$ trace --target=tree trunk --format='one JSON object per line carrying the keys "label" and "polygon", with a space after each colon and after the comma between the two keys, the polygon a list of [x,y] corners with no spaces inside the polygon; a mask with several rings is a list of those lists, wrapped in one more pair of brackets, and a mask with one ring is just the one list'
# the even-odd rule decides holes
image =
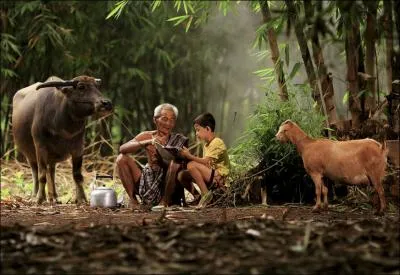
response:
{"label": "tree trunk", "polygon": [[361,91],[366,91],[367,89],[367,80],[368,78],[366,73],[365,68],[364,62],[365,58],[364,57],[364,53],[362,45],[362,40],[360,31],[360,25],[358,25],[358,27],[356,31],[355,39],[355,45],[357,45],[358,51],[358,61],[357,59],[358,65],[357,73],[358,75],[358,96],[360,103],[361,112],[360,117],[360,122],[361,122],[365,121],[368,117],[368,112],[366,112],[366,107],[365,109],[366,101],[366,95],[365,93],[361,94]]}
{"label": "tree trunk", "polygon": [[[327,72],[327,68],[324,62],[323,52],[319,41],[318,32],[314,29],[311,39],[312,41],[312,50],[313,54],[314,62],[317,67],[318,76],[321,86],[323,98],[326,106],[326,110],[328,118],[329,124],[335,123],[337,120],[337,116],[335,104],[334,99],[334,90],[332,80]],[[314,8],[312,5],[310,0],[304,0],[304,5],[307,18],[312,18],[314,15]],[[318,2],[315,4],[319,5],[319,8],[322,8],[322,2]]]}
{"label": "tree trunk", "polygon": [[305,25],[298,19],[298,12],[295,7],[293,0],[285,0],[288,10],[290,18],[294,18],[294,24],[295,32],[300,49],[307,74],[309,83],[312,89],[313,93],[312,95],[314,100],[318,103],[318,108],[320,111],[321,103],[321,98],[320,94],[318,90],[318,84],[317,84],[315,72],[311,57],[303,30]]}
{"label": "tree trunk", "polygon": [[[280,60],[280,55],[278,46],[276,33],[272,27],[267,30],[266,34],[269,44],[271,52],[271,57],[274,64],[276,77],[277,77],[279,89],[279,93],[281,100],[286,101],[288,100],[288,96],[283,69],[283,63],[281,59]],[[263,18],[263,23],[265,24],[271,21],[271,15],[267,1],[264,0],[260,2]]]}
{"label": "tree trunk", "polygon": [[[400,128],[400,83],[396,82],[396,84],[392,82],[392,91],[389,97],[390,101],[389,107],[390,117],[392,118],[392,122],[391,126],[399,138]],[[394,52],[394,60],[392,68],[392,80],[400,80],[400,50],[398,46]],[[400,1],[394,1],[394,14],[396,30],[397,33],[398,45],[400,45]]]}
{"label": "tree trunk", "polygon": [[361,121],[361,106],[360,101],[358,95],[359,91],[358,78],[357,71],[358,73],[358,46],[356,42],[359,31],[359,23],[352,18],[350,9],[353,4],[352,2],[338,2],[339,8],[342,15],[344,19],[343,26],[345,38],[346,63],[347,65],[347,76],[349,96],[349,108],[352,118],[352,128],[359,128]]}
{"label": "tree trunk", "polygon": [[[11,116],[12,102],[13,97],[9,95],[7,99],[7,103],[5,112],[4,113],[2,109],[2,115],[4,115],[4,131],[3,133],[0,128],[0,135],[2,141],[0,149],[0,155],[3,156],[11,146],[13,142],[12,140],[11,129],[9,122]],[[1,124],[3,122],[1,121],[0,121]]]}
{"label": "tree trunk", "polygon": [[386,42],[386,76],[387,94],[391,94],[392,92],[392,69],[393,47],[393,32],[392,9],[392,2],[389,0],[387,0],[383,2],[384,6],[384,27]]}
{"label": "tree trunk", "polygon": [[371,112],[375,110],[377,104],[376,89],[376,81],[375,58],[376,48],[375,50],[376,36],[376,26],[377,6],[377,2],[369,0],[364,0],[364,4],[367,8],[367,16],[366,20],[367,22],[365,34],[365,64],[366,74],[369,75],[367,80],[367,93],[365,93],[365,112]]}

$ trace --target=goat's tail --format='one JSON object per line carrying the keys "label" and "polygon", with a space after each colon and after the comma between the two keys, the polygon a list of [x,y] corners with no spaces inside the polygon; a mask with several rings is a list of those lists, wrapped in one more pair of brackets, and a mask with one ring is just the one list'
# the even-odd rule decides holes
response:
{"label": "goat's tail", "polygon": [[389,149],[388,149],[386,140],[385,139],[382,143],[381,147],[381,151],[386,157],[388,154]]}

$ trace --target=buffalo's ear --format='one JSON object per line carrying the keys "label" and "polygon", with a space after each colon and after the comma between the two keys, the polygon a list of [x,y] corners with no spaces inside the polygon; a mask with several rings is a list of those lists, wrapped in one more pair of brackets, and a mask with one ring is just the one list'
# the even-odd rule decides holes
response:
{"label": "buffalo's ear", "polygon": [[68,95],[66,94],[71,94],[73,90],[73,88],[71,87],[60,87],[58,88],[62,93]]}

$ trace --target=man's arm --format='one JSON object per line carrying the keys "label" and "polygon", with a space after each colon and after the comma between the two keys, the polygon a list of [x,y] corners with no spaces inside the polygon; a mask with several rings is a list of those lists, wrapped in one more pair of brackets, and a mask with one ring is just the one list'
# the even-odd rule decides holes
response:
{"label": "man's arm", "polygon": [[150,134],[147,134],[143,133],[136,136],[136,137],[131,140],[120,146],[119,151],[122,154],[136,153],[139,149],[144,148],[149,145],[154,143],[153,138]]}

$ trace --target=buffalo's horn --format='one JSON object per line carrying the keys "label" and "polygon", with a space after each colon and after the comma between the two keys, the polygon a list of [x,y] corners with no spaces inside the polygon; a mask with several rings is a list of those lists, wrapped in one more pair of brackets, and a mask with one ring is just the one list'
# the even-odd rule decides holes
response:
{"label": "buffalo's horn", "polygon": [[36,89],[37,90],[41,88],[50,87],[58,87],[73,86],[77,86],[75,85],[79,82],[77,80],[73,81],[69,80],[71,81],[61,81],[63,82],[57,81],[52,81],[43,83],[37,86]]}
{"label": "buffalo's horn", "polygon": [[102,80],[98,78],[97,79],[96,77],[95,82],[97,85],[101,85]]}

